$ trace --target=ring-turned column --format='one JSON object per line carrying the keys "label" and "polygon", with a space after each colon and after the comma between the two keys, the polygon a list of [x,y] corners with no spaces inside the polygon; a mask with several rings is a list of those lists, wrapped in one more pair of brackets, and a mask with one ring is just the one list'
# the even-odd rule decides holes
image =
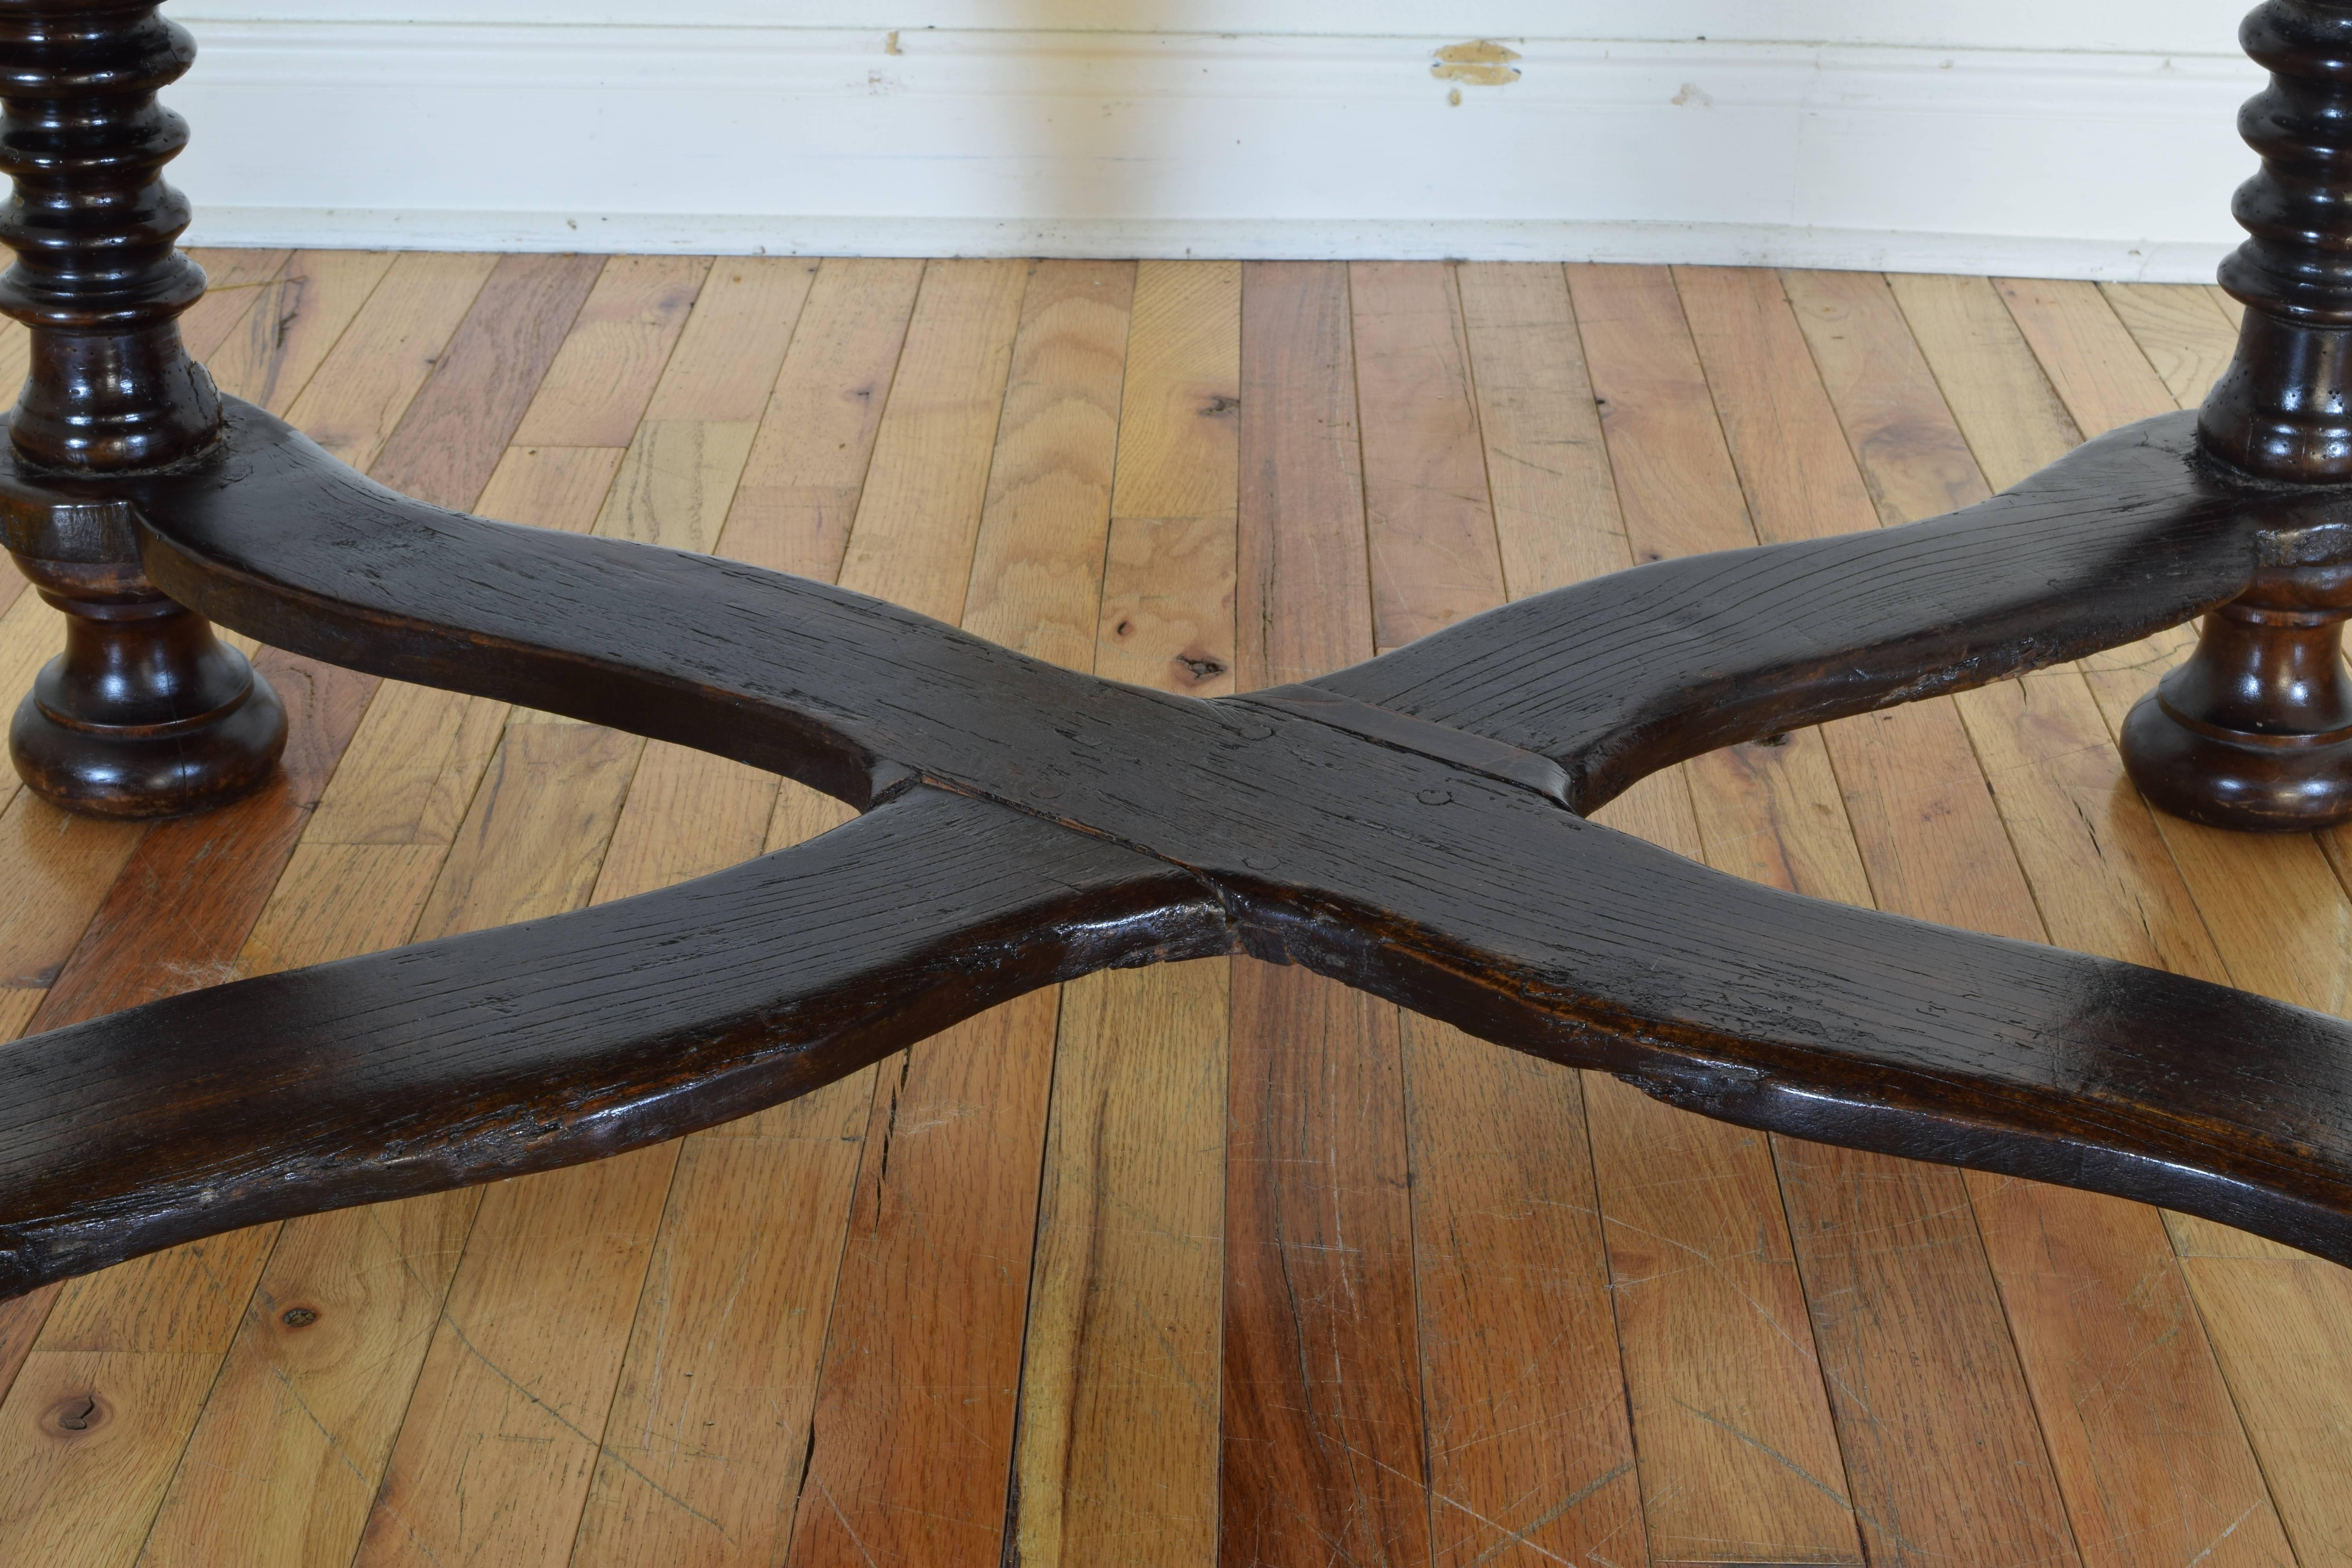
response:
{"label": "ring-turned column", "polygon": [[[191,216],[187,201],[161,179],[161,167],[186,145],[186,122],[156,102],[156,91],[186,72],[195,50],[187,32],[158,16],[154,0],[0,0],[0,168],[15,179],[14,195],[0,210],[0,235],[17,258],[0,282],[0,310],[31,329],[30,371],[9,426],[16,466],[27,472],[91,479],[169,468],[200,457],[219,438],[221,402],[207,374],[184,351],[177,319],[205,291],[204,273],[175,247]],[[145,579],[126,531],[31,530],[9,537],[18,564],[47,601],[68,615],[66,651],[42,671],[10,726],[10,756],[30,787],[67,809],[115,816],[169,816],[209,809],[249,793],[268,779],[286,740],[282,704],[240,654],[218,643],[208,623],[163,595]]]}
{"label": "ring-turned column", "polygon": [[[2238,191],[2232,211],[2252,237],[2221,266],[2221,285],[2245,306],[2236,359],[2204,404],[2200,428],[2207,452],[2242,471],[2290,485],[2352,484],[2352,0],[2268,0],[2247,17],[2240,35],[2247,52],[2273,73],[2271,85],[2243,107],[2239,128],[2263,160],[2262,171]],[[2352,689],[2343,659],[2342,624],[2352,612],[2352,569],[2341,563],[2266,563],[2248,594],[2207,616],[2196,652],[2132,710],[2122,731],[2126,766],[2145,795],[2165,811],[2215,826],[2262,831],[2305,831],[2352,819]]]}

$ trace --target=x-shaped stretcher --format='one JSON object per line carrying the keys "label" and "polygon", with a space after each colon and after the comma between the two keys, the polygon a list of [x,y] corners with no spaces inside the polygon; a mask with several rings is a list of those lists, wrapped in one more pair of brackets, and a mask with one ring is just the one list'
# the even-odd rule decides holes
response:
{"label": "x-shaped stretcher", "polygon": [[29,1038],[0,1053],[0,1294],[235,1227],[603,1158],[793,1099],[1009,997],[1096,970],[1232,952],[1307,966],[1519,1051],[1619,1075],[1666,1101],[1746,1125],[2160,1202],[2352,1265],[2352,1026],[2191,978],[1789,895],[1720,875],[1588,819],[1643,775],[1717,747],[1991,681],[2143,637],[2239,596],[2263,574],[2352,566],[2352,494],[2254,481],[2202,456],[2190,414],[2118,430],[1984,504],[1906,528],[1654,563],[1519,602],[1311,683],[1202,701],[1068,672],[858,594],[701,555],[501,524],[428,507],[372,484],[261,410],[232,403],[224,441],[180,470],[88,484],[0,471],[6,547],[44,562],[138,560],[155,585],[201,615],[331,663],[561,712],[740,760],[838,795],[864,815],[818,839],[672,889],[576,912],[204,990]]}

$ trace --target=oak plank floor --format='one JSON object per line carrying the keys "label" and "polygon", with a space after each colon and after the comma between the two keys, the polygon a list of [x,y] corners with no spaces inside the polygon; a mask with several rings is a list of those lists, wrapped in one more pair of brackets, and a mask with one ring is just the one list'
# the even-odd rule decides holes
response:
{"label": "oak plank floor", "polygon": [[[220,1237],[0,1306],[0,1564],[332,1568],[379,1563],[832,1568],[1952,1564],[2211,1568],[2352,1565],[2352,1273],[2210,1224],[2105,1199],[1742,1132],[1475,1042],[1300,973],[1220,960],[1091,979],[1011,1005],[803,1101],[614,1163]],[[1855,274],[1482,264],[1046,263],[443,256],[263,251],[206,254],[215,289],[187,326],[220,376],[390,484],[513,521],[708,550],[880,593],[1067,666],[1202,695],[1307,678],[1493,605],[1650,558],[1890,524],[1968,503],[2118,423],[2194,403],[2227,357],[2233,314],[2210,289]],[[287,782],[218,816],[150,828],[69,821],[0,778],[0,1038],[184,988],[643,891],[827,829],[841,809],[751,769],[541,715],[263,656],[294,720]],[[1707,757],[1633,790],[1604,819],[1725,869],[1810,893],[2161,965],[2340,1013],[2352,1008],[2352,834],[2252,841],[2154,817],[2122,780],[2112,737],[2127,704],[2187,644],[2179,632],[2016,682]],[[62,638],[58,616],[0,584],[0,677],[12,695]]]}

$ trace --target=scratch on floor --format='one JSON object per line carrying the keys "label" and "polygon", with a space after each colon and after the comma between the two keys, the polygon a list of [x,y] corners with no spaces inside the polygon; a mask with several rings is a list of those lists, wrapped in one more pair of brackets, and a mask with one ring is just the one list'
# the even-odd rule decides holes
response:
{"label": "scratch on floor", "polygon": [[845,1531],[870,1568],[879,1568],[879,1564],[852,1527],[822,1479],[812,1478],[817,1489],[823,1496]]}
{"label": "scratch on floor", "polygon": [[362,1485],[373,1491],[376,1484],[356,1466],[336,1436],[320,1419],[295,1387],[282,1368],[271,1363],[269,1370],[286,1394],[327,1443],[331,1452]]}
{"label": "scratch on floor", "polygon": [[1715,1426],[1770,1458],[1836,1503],[1841,1509],[1850,1513],[1853,1511],[1852,1503],[1835,1489],[1790,1458],[1769,1445],[1707,1412],[1677,1398],[1674,1402],[1686,1412],[1711,1426]]}
{"label": "scratch on floor", "polygon": [[[1748,1294],[1713,1256],[1674,1238],[1633,1226],[1619,1217],[1604,1216],[1605,1222],[1633,1231],[1687,1253],[1717,1276],[1725,1285],[1754,1310],[1764,1321],[1808,1363],[1818,1365],[1817,1356],[1811,1344],[1798,1341],[1762,1303]],[[1662,1276],[1652,1275],[1642,1280],[1620,1280],[1611,1288],[1621,1290],[1630,1285],[1637,1285]]]}
{"label": "scratch on floor", "polygon": [[2202,1550],[2184,1563],[2182,1568],[2193,1568],[2207,1558],[2250,1517],[2263,1506],[2264,1500],[2258,1499],[2226,1527]]}
{"label": "scratch on floor", "polygon": [[[1496,1521],[1481,1521],[1504,1532],[1505,1538],[1473,1560],[1468,1568],[1479,1568],[1514,1545],[1523,1545],[1553,1562],[1569,1562],[1538,1545],[1527,1538],[1569,1512],[1604,1488],[1633,1470],[1633,1465],[1629,1459],[1604,1473],[1529,1521],[1523,1529],[1515,1531]],[[1467,1514],[1471,1511],[1448,1499],[1440,1499]]]}
{"label": "scratch on floor", "polygon": [[731,1542],[732,1539],[719,1521],[693,1508],[617,1452],[605,1447],[599,1436],[590,1435],[497,1364],[474,1343],[446,1309],[440,1318],[461,1346],[489,1372],[565,1429],[591,1446],[684,1513],[711,1527]]}

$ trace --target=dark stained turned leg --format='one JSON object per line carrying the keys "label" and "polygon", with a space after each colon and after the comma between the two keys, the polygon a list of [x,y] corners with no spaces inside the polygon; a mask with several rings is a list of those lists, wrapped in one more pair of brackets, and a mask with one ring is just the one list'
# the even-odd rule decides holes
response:
{"label": "dark stained turned leg", "polygon": [[[0,0],[0,167],[15,178],[15,194],[0,215],[0,234],[18,257],[0,283],[0,310],[32,329],[31,371],[11,424],[15,464],[26,473],[98,478],[163,469],[204,452],[220,435],[221,404],[208,376],[184,352],[176,320],[205,290],[203,272],[174,247],[190,217],[186,200],[162,181],[160,168],[186,143],[185,122],[155,102],[156,90],[183,75],[194,55],[189,34],[158,16],[153,0]],[[43,671],[10,725],[10,755],[28,785],[68,809],[111,816],[172,816],[213,808],[251,792],[268,778],[285,742],[283,706],[240,654],[215,640],[209,624],[159,593],[143,576],[127,526],[95,526],[86,511],[12,529],[6,542],[42,596],[68,616],[67,651]]]}
{"label": "dark stained turned leg", "polygon": [[[2265,479],[2310,486],[2352,484],[2352,4],[2270,0],[2249,16],[2240,35],[2250,55],[2273,72],[2273,83],[2241,111],[2241,131],[2263,160],[2262,172],[2239,190],[2233,211],[2252,237],[2222,266],[2221,283],[2247,307],[2235,361],[2204,404],[2200,428],[2205,449],[2226,463]],[[2133,710],[2123,731],[2124,757],[2132,777],[2151,801],[2169,813],[2217,826],[2260,831],[2306,831],[2352,819],[2352,691],[2342,657],[2342,625],[2352,610],[2352,571],[2283,559],[2266,566],[2246,595],[2206,617],[2197,651]]]}

